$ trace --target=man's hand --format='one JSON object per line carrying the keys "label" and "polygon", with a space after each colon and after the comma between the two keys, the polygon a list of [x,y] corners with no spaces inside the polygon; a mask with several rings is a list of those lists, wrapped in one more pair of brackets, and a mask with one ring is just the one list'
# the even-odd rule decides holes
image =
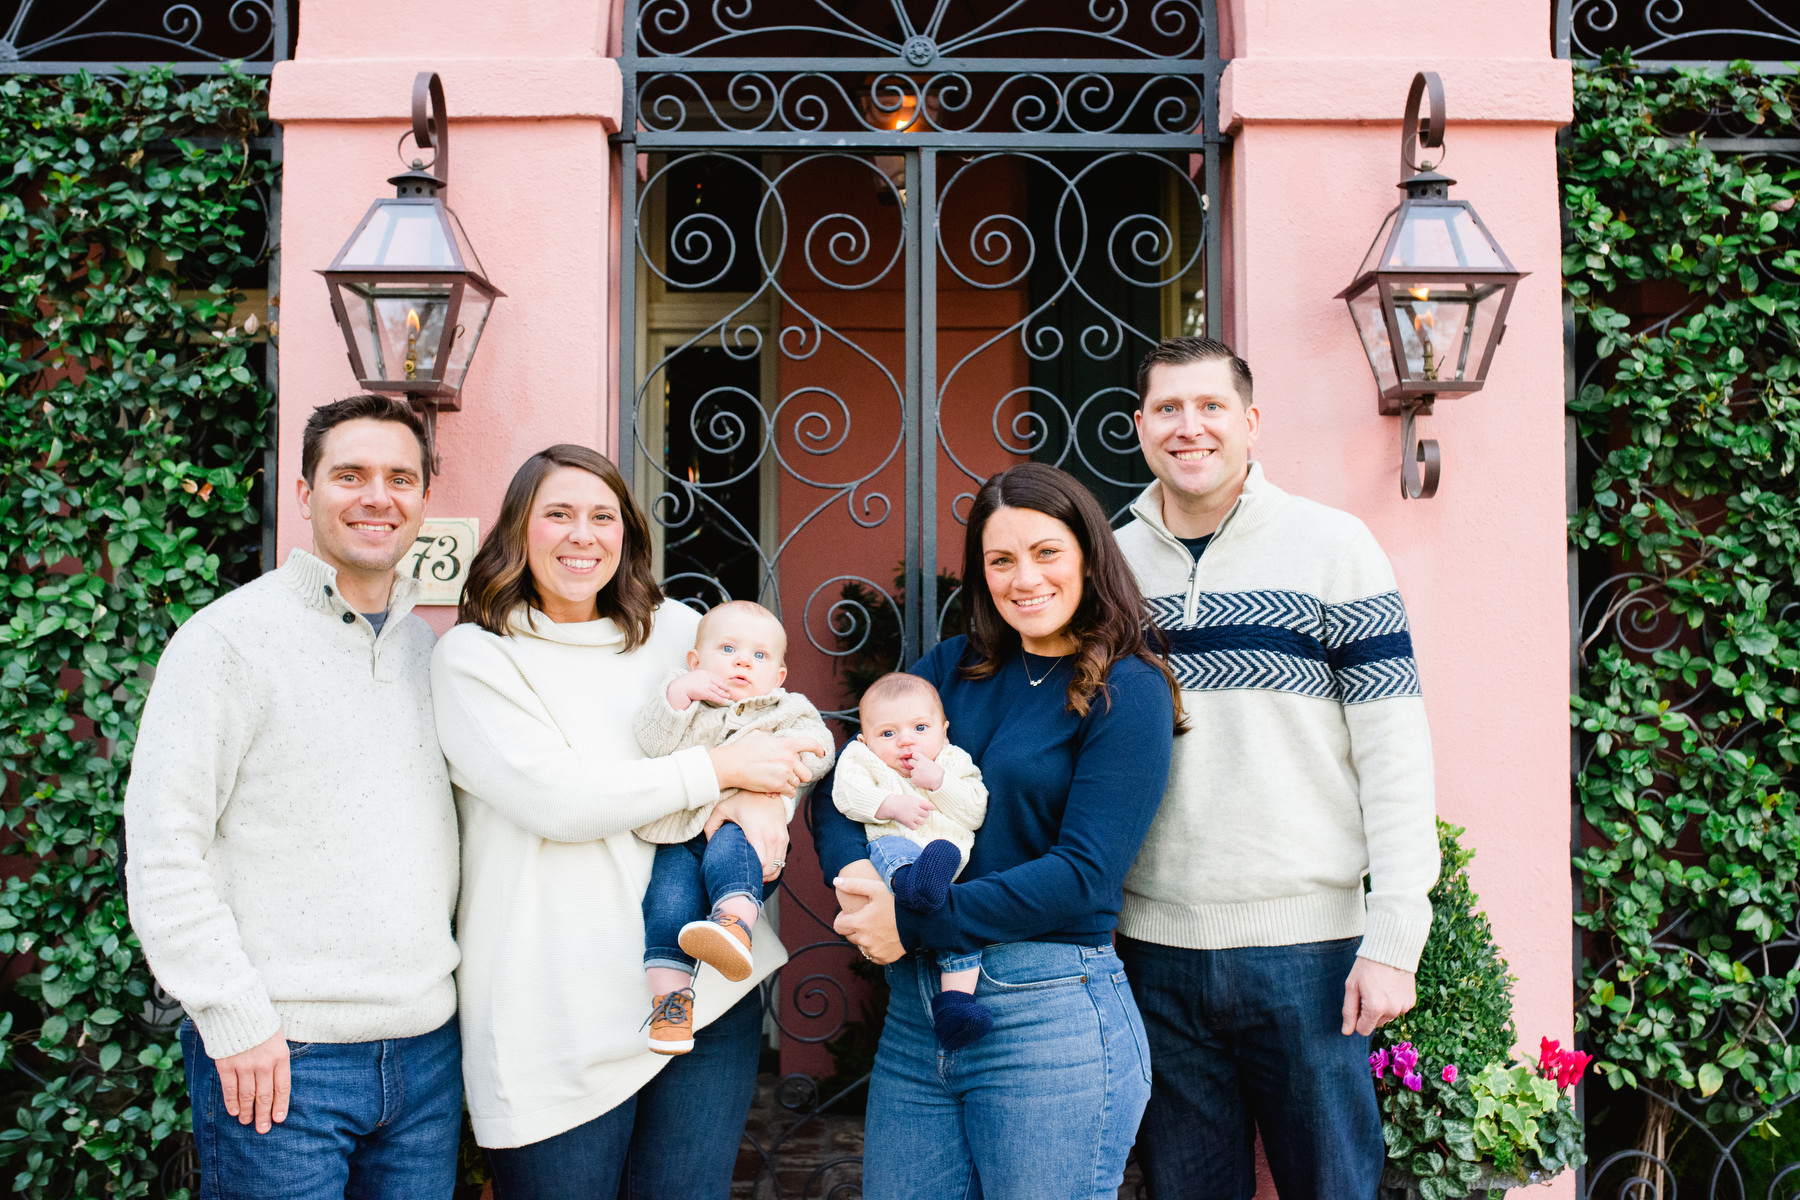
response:
{"label": "man's hand", "polygon": [[[880,875],[870,860],[865,858],[848,864],[840,874],[839,881],[845,878],[882,882]],[[841,912],[854,914],[869,903],[869,898],[861,892],[849,892],[840,885],[836,887],[836,896]]]}
{"label": "man's hand", "polygon": [[280,1030],[273,1037],[252,1049],[213,1061],[220,1080],[226,1111],[247,1126],[254,1120],[258,1134],[266,1134],[274,1123],[284,1122],[288,1114],[291,1088],[288,1044]]}
{"label": "man's hand", "polygon": [[896,822],[910,830],[917,829],[936,808],[931,802],[923,798],[901,793],[890,793],[884,799],[875,814],[878,820]]}
{"label": "man's hand", "polygon": [[922,755],[908,755],[902,760],[908,770],[910,782],[927,791],[935,790],[942,786],[945,776],[943,768],[932,758]]}
{"label": "man's hand", "polygon": [[1346,980],[1341,1033],[1347,1036],[1353,1032],[1368,1036],[1378,1028],[1411,1009],[1416,1001],[1415,974],[1359,956]]}
{"label": "man's hand", "polygon": [[677,711],[685,711],[691,702],[698,701],[722,705],[730,703],[730,696],[727,684],[720,676],[711,671],[696,669],[679,676],[670,682],[666,694],[670,706]]}

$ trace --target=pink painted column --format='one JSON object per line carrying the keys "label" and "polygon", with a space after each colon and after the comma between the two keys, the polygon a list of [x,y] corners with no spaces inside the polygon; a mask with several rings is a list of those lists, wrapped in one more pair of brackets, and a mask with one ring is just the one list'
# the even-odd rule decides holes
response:
{"label": "pink painted column", "polygon": [[[302,428],[313,407],[358,390],[320,276],[372,200],[391,191],[386,179],[404,168],[394,147],[410,126],[411,85],[418,70],[437,70],[445,85],[453,151],[447,201],[456,210],[490,277],[503,293],[482,336],[462,395],[463,409],[439,419],[439,447],[444,469],[433,485],[427,517],[476,517],[484,536],[490,530],[506,483],[524,457],[564,440],[610,450],[617,376],[611,332],[617,295],[611,153],[607,140],[620,119],[620,75],[609,55],[615,22],[611,0],[536,0],[527,6],[463,0],[307,0],[294,59],[276,67],[270,106],[285,135],[279,330],[280,408],[278,557],[310,542],[295,501]],[[448,627],[454,608],[421,609],[440,630]]]}
{"label": "pink painted column", "polygon": [[[1355,4],[1234,0],[1224,15],[1232,58],[1221,87],[1221,125],[1233,131],[1228,188],[1230,337],[1254,369],[1264,429],[1256,455],[1278,485],[1357,514],[1369,524],[1392,559],[1408,606],[1432,728],[1440,815],[1469,830],[1475,884],[1515,974],[1517,1030],[1532,1053],[1542,1034],[1567,1040],[1572,1027],[1568,742],[1568,636],[1564,509],[1563,382],[1555,132],[1571,115],[1569,65],[1550,56],[1547,8],[1536,0],[1463,0],[1424,7],[1392,0]],[[1527,277],[1520,285],[1487,387],[1473,397],[1444,401],[1419,426],[1443,448],[1443,483],[1435,499],[1410,502],[1399,497],[1399,419],[1377,416],[1374,381],[1338,292],[1347,285],[1398,192],[1399,128],[1410,79],[1421,68],[1440,72],[1448,100],[1447,154],[1431,152]],[[1551,1194],[1574,1195],[1566,1176]]]}

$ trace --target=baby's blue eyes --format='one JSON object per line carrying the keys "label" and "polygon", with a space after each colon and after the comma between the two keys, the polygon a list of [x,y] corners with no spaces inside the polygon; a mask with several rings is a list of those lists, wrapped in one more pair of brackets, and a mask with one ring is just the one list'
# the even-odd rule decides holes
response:
{"label": "baby's blue eyes", "polygon": [[915,726],[915,732],[919,732],[922,733],[927,731],[929,727],[927,723],[920,723]]}
{"label": "baby's blue eyes", "polygon": [[768,658],[765,652],[756,652],[754,656],[757,660],[762,660]]}
{"label": "baby's blue eyes", "polygon": [[886,738],[891,738],[896,735],[896,731],[892,730],[883,730],[878,735],[879,737]]}

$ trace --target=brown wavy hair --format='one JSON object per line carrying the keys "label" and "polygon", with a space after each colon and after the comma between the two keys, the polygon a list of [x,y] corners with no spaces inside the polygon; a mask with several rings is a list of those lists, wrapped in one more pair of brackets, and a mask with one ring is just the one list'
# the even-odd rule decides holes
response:
{"label": "brown wavy hair", "polygon": [[528,531],[530,516],[543,480],[553,471],[564,466],[584,470],[598,477],[617,497],[624,534],[618,568],[596,597],[599,616],[613,619],[624,630],[626,653],[645,643],[651,632],[654,612],[664,598],[653,572],[649,525],[613,462],[594,450],[575,444],[556,444],[530,457],[517,471],[508,486],[492,533],[475,554],[458,609],[457,623],[473,623],[498,636],[509,636],[508,616],[521,602],[541,611],[543,605],[528,564]]}
{"label": "brown wavy hair", "polygon": [[979,489],[968,516],[963,572],[968,644],[975,659],[960,668],[966,678],[993,677],[1021,646],[1020,634],[1003,620],[985,583],[983,536],[986,523],[1001,508],[1031,509],[1049,516],[1071,529],[1082,553],[1082,596],[1066,629],[1078,644],[1074,675],[1067,692],[1067,709],[1085,717],[1115,663],[1135,657],[1155,668],[1168,684],[1173,699],[1176,733],[1187,730],[1179,686],[1166,662],[1166,638],[1149,620],[1147,604],[1118,546],[1104,512],[1088,490],[1068,473],[1046,464],[1026,462],[994,474]]}

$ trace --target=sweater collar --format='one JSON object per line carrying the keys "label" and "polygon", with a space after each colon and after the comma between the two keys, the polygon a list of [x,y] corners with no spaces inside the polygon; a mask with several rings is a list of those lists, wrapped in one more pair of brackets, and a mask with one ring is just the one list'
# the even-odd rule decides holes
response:
{"label": "sweater collar", "polygon": [[[1240,495],[1215,532],[1215,539],[1229,531],[1235,533],[1260,524],[1286,496],[1286,492],[1268,480],[1259,461],[1251,461],[1249,465],[1244,485]],[[1132,514],[1171,543],[1179,545],[1179,540],[1168,530],[1163,517],[1163,484],[1158,480],[1150,483],[1131,505]]]}
{"label": "sweater collar", "polygon": [[[289,558],[277,573],[279,579],[307,606],[332,615],[353,611],[343,598],[336,584],[338,570],[308,551],[296,547],[290,551]],[[386,611],[389,620],[394,621],[408,613],[415,605],[419,592],[418,581],[397,574],[390,590]]]}
{"label": "sweater collar", "polygon": [[515,634],[561,644],[596,647],[622,645],[625,639],[623,631],[610,617],[587,622],[561,623],[553,621],[541,611],[522,603],[514,608],[508,618],[508,629]]}

